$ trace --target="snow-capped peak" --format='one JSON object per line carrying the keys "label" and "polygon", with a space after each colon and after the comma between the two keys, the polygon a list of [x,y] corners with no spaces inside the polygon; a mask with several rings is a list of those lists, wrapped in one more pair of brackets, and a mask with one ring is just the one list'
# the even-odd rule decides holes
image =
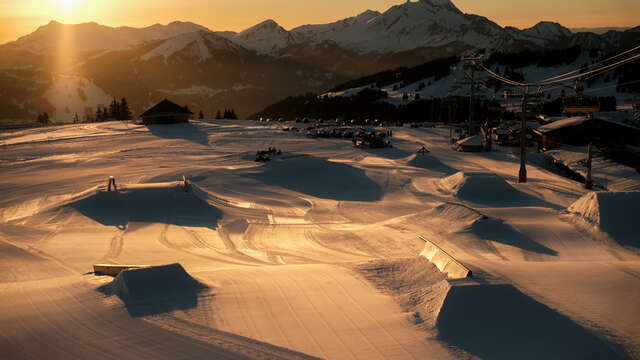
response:
{"label": "snow-capped peak", "polygon": [[190,33],[182,34],[170,39],[166,40],[152,50],[140,57],[141,61],[148,61],[156,57],[161,56],[164,58],[164,62],[167,63],[167,59],[173,55],[186,49],[188,49],[197,62],[202,62],[213,57],[210,50],[234,50],[238,48],[228,40],[208,31],[197,31]]}
{"label": "snow-capped peak", "polygon": [[545,22],[543,21],[530,28],[522,30],[512,27],[505,28],[506,31],[516,39],[528,41],[536,44],[543,47],[548,41],[556,41],[565,39],[573,35],[570,30],[555,22]]}
{"label": "snow-capped peak", "polygon": [[442,8],[444,8],[450,11],[459,12],[461,11],[449,0],[419,0],[419,3],[433,7]]}
{"label": "snow-capped peak", "polygon": [[[305,25],[292,30],[295,38],[314,42],[333,41],[343,47],[360,52],[371,52],[403,51],[421,47],[443,46],[460,40],[469,41],[469,45],[487,47],[491,44],[493,33],[500,29],[497,25],[485,19],[481,20],[464,15],[450,0],[421,0],[406,2],[392,7],[383,13],[371,12],[363,13],[359,17],[346,19],[334,23],[322,25]],[[478,30],[474,33],[468,36],[469,30]],[[361,16],[368,20],[358,21]]]}
{"label": "snow-capped peak", "polygon": [[275,22],[274,20],[268,19],[241,32],[230,38],[234,41],[247,48],[255,50],[261,53],[269,53],[285,47],[293,42],[293,39],[290,33]]}
{"label": "snow-capped peak", "polygon": [[522,30],[523,34],[530,36],[533,36],[545,39],[552,40],[571,36],[572,34],[570,30],[557,23],[553,22],[549,22],[543,21],[528,29]]}
{"label": "snow-capped peak", "polygon": [[268,31],[272,31],[274,30],[279,31],[280,29],[284,30],[283,28],[278,25],[275,21],[271,19],[268,19],[260,23],[242,31],[238,35],[242,36],[245,35],[249,35],[257,32]]}
{"label": "snow-capped peak", "polygon": [[353,18],[355,22],[360,23],[367,22],[376,17],[382,14],[379,11],[367,10]]}
{"label": "snow-capped peak", "polygon": [[158,24],[144,28],[120,27],[110,27],[93,22],[78,24],[63,24],[56,21],[52,21],[46,25],[39,27],[36,31],[15,41],[12,45],[39,53],[58,50],[58,47],[63,46],[65,51],[76,51],[76,52],[125,49],[149,41],[167,39],[181,34],[208,29],[200,25],[188,22],[175,22],[165,25]]}

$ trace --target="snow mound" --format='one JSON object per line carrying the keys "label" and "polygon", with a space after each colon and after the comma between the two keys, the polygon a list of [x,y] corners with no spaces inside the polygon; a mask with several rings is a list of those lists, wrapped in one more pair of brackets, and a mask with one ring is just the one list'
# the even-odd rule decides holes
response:
{"label": "snow mound", "polygon": [[488,204],[511,204],[515,202],[520,202],[525,198],[524,194],[517,190],[506,182],[504,179],[495,174],[489,173],[471,173],[459,172],[440,180],[438,186],[443,192],[451,194],[463,200],[475,203]]}
{"label": "snow mound", "polygon": [[439,271],[436,266],[423,257],[416,258],[375,260],[367,263],[357,265],[356,270],[360,273],[377,288],[386,293],[391,293],[395,299],[402,307],[405,312],[412,313],[411,321],[416,325],[430,329],[435,323],[437,314],[440,309],[450,287],[446,279],[446,275]]}
{"label": "snow mound", "polygon": [[107,285],[109,292],[118,296],[124,299],[147,299],[173,297],[180,297],[190,293],[198,293],[208,287],[201,283],[189,275],[179,263],[174,264],[126,270],[122,271],[114,280],[111,284]]}
{"label": "snow mound", "polygon": [[452,168],[445,164],[440,161],[437,157],[429,155],[422,155],[416,154],[408,157],[406,164],[410,166],[430,170],[447,174],[454,174],[457,170]]}
{"label": "snow mound", "polygon": [[4,241],[0,241],[0,284],[12,282],[28,281],[54,278],[71,275],[69,271],[52,261]]}
{"label": "snow mound", "polygon": [[463,204],[448,202],[437,206],[430,211],[430,216],[435,217],[442,218],[452,222],[470,224],[480,220],[488,219],[484,214],[483,214],[474,209]]}
{"label": "snow mound", "polygon": [[98,191],[84,198],[64,206],[75,210],[87,217],[105,226],[116,226],[124,229],[129,222],[154,223],[165,223],[186,226],[217,228],[218,220],[222,218],[222,213],[219,209],[208,202],[198,191],[184,192],[180,182],[143,184],[123,186],[118,192]]}
{"label": "snow mound", "polygon": [[464,350],[480,358],[501,359],[541,359],[545,358],[572,359],[599,358],[615,359],[620,358],[606,343],[569,318],[524,294],[510,284],[480,284],[465,282],[452,283],[437,316],[436,325],[439,331],[439,338],[453,346]]}
{"label": "snow mound", "polygon": [[303,156],[293,158],[273,160],[262,167],[262,172],[250,176],[268,185],[281,187],[319,198],[343,201],[376,201],[382,199],[383,191],[380,185],[367,176],[364,170],[350,165],[312,156]]}
{"label": "snow mound", "polygon": [[624,245],[640,246],[640,238],[637,231],[633,231],[637,228],[637,214],[640,213],[640,192],[590,192],[568,207],[568,211],[583,217],[594,224],[599,226],[602,231],[608,234],[616,241]]}

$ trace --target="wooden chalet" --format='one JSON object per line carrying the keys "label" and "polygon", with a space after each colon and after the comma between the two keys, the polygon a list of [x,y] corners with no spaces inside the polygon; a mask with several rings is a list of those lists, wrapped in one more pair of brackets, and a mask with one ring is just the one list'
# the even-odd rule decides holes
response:
{"label": "wooden chalet", "polygon": [[189,117],[194,114],[186,107],[182,107],[167,99],[164,100],[142,113],[140,117],[145,125],[154,124],[162,124],[185,123],[189,121]]}
{"label": "wooden chalet", "polygon": [[555,121],[542,126],[533,131],[539,136],[540,148],[544,150],[552,149],[565,145],[584,146],[593,141],[610,146],[617,147],[628,145],[632,145],[636,146],[640,145],[640,129],[624,124],[603,119],[598,119],[582,116],[578,116]]}
{"label": "wooden chalet", "polygon": [[480,135],[476,135],[458,141],[456,144],[456,151],[463,152],[480,152],[484,150],[484,146],[483,137]]}

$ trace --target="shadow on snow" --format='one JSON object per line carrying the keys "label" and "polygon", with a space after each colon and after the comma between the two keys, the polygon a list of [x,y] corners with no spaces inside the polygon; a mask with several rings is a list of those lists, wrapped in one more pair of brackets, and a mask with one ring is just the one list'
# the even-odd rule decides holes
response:
{"label": "shadow on snow", "polygon": [[614,350],[610,345],[567,317],[527,296],[511,285],[464,285],[451,288],[439,313],[436,325],[439,331],[439,338],[449,344],[465,350],[478,357],[488,359],[614,359],[624,358],[618,350]]}
{"label": "shadow on snow", "polygon": [[319,198],[343,201],[365,201],[370,202],[380,200],[383,194],[382,188],[375,182],[367,176],[364,170],[349,165],[311,156],[306,156],[283,160],[274,160],[264,165],[259,172],[248,176],[269,186],[277,186]]}
{"label": "shadow on snow", "polygon": [[152,134],[158,137],[166,139],[181,139],[193,142],[202,145],[208,145],[208,134],[199,126],[189,123],[180,123],[176,124],[148,125],[147,127]]}
{"label": "shadow on snow", "polygon": [[121,192],[99,192],[69,205],[84,215],[106,226],[115,226],[124,230],[130,222],[147,223],[162,223],[182,226],[205,227],[216,229],[219,221],[222,217],[222,211],[189,192],[183,192],[177,187],[161,188],[144,188],[125,190]]}

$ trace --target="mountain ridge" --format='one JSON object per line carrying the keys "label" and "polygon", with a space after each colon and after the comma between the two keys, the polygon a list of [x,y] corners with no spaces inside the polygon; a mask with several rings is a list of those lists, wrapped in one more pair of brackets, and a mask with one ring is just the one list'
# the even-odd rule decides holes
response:
{"label": "mountain ridge", "polygon": [[[450,0],[422,0],[395,5],[383,12],[370,10],[327,24],[304,25],[287,30],[270,18],[240,32],[212,30],[194,23],[176,21],[166,25],[156,24],[143,28],[111,27],[95,23],[67,24],[52,22],[13,42],[0,46],[0,104],[0,117],[33,117],[40,111],[57,112],[59,118],[71,119],[74,112],[89,114],[102,104],[96,100],[110,96],[127,98],[135,112],[169,95],[177,101],[207,112],[234,106],[240,116],[250,114],[282,98],[307,92],[323,92],[347,81],[391,69],[416,66],[436,59],[484,51],[489,53],[548,49],[565,49],[573,46],[610,52],[628,48],[640,41],[640,32],[631,28],[624,32],[610,31],[602,35],[591,33],[574,34],[561,24],[543,21],[528,29],[502,27],[486,17],[463,13]],[[66,102],[63,97],[48,97],[52,89],[64,88],[67,83],[79,88],[68,93],[75,100]],[[82,83],[96,91],[96,96],[83,95]],[[59,74],[80,77],[60,82],[55,79]]]}

